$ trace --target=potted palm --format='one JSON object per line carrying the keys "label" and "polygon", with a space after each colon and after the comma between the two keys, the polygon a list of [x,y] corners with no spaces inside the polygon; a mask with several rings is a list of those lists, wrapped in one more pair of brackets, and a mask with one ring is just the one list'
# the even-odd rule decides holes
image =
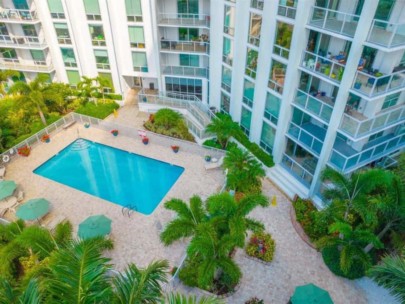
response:
{"label": "potted palm", "polygon": [[149,143],[149,138],[145,136],[145,137],[142,138],[142,142],[145,146],[146,145]]}
{"label": "potted palm", "polygon": [[28,157],[30,154],[31,148],[27,146],[23,146],[17,149],[19,155],[26,157]]}
{"label": "potted palm", "polygon": [[50,141],[50,135],[49,134],[45,134],[41,137],[41,141],[47,143],[51,142]]}
{"label": "potted palm", "polygon": [[178,153],[179,149],[179,146],[175,145],[172,145],[171,147],[174,153]]}
{"label": "potted palm", "polygon": [[117,136],[119,132],[117,129],[113,129],[115,130],[111,130],[111,134],[114,136]]}

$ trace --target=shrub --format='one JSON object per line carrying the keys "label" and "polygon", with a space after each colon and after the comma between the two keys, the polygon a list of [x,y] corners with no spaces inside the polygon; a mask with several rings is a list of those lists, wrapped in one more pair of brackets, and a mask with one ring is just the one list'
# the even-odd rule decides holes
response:
{"label": "shrub", "polygon": [[365,274],[366,269],[359,263],[353,263],[352,267],[349,270],[346,275],[341,269],[340,264],[340,254],[337,247],[336,246],[332,247],[327,247],[322,250],[322,256],[327,267],[336,275],[350,279],[355,279],[363,277]]}
{"label": "shrub", "polygon": [[179,272],[179,279],[186,285],[192,287],[197,287],[198,285],[198,280],[197,282],[198,276],[198,269],[199,263],[198,259],[190,260],[192,259],[187,259],[183,267]]}
{"label": "shrub", "polygon": [[246,253],[250,256],[257,258],[266,262],[271,262],[273,259],[275,248],[275,242],[272,238],[271,235],[264,232],[258,232],[253,234],[246,248]]}
{"label": "shrub", "polygon": [[79,107],[75,112],[81,114],[90,116],[95,117],[100,119],[104,119],[105,118],[112,113],[113,113],[114,110],[119,108],[119,106],[115,101],[106,99],[104,100],[98,100],[97,104],[92,102],[88,102]]}
{"label": "shrub", "polygon": [[247,302],[246,300],[245,304],[264,304],[264,301],[261,299],[256,298],[258,297],[254,297],[250,298]]}
{"label": "shrub", "polygon": [[163,127],[166,129],[170,129],[176,127],[182,119],[182,115],[175,111],[170,109],[165,108],[157,111],[154,115],[154,124],[159,127]]}

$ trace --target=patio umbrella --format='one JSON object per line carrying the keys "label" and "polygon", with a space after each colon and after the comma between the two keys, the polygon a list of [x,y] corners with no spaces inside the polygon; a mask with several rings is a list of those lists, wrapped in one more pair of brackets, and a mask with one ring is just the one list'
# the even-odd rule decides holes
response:
{"label": "patio umbrella", "polygon": [[1,181],[0,184],[0,201],[12,195],[15,190],[17,186],[15,182],[13,181]]}
{"label": "patio umbrella", "polygon": [[49,212],[49,210],[50,202],[43,198],[39,198],[37,199],[32,199],[23,204],[17,209],[16,216],[21,219],[26,220],[33,220],[38,219],[42,217]]}
{"label": "patio umbrella", "polygon": [[291,298],[291,303],[294,304],[334,304],[327,290],[325,290],[311,283],[306,285],[301,286],[297,286],[293,295]]}
{"label": "patio umbrella", "polygon": [[103,215],[95,215],[89,217],[81,223],[79,225],[78,236],[83,239],[91,238],[93,237],[100,236],[104,236],[110,233],[111,231],[111,224],[112,220]]}

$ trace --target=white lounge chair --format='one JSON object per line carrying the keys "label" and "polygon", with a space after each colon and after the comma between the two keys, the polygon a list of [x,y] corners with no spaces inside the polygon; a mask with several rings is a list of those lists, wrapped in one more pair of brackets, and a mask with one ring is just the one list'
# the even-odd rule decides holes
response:
{"label": "white lounge chair", "polygon": [[6,168],[4,166],[0,166],[0,181],[4,179],[6,171]]}
{"label": "white lounge chair", "polygon": [[208,170],[215,169],[221,167],[223,163],[224,157],[223,155],[218,161],[213,161],[214,159],[211,160],[211,162],[205,164],[205,169]]}
{"label": "white lounge chair", "polygon": [[16,197],[18,202],[22,202],[24,198],[24,192],[22,190],[18,190]]}
{"label": "white lounge chair", "polygon": [[18,203],[17,198],[13,196],[10,197],[0,203],[0,215],[1,217],[5,215],[5,213],[9,211],[14,211],[15,213],[15,208],[17,207]]}

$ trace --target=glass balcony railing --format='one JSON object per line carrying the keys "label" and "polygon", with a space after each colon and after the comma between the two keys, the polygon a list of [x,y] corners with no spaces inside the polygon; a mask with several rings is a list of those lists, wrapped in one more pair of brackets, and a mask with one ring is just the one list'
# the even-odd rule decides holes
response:
{"label": "glass balcony railing", "polygon": [[4,58],[0,59],[0,69],[9,69],[21,71],[47,72],[51,72],[54,68],[50,62],[34,60],[22,60],[15,58]]}
{"label": "glass balcony railing", "polygon": [[341,79],[342,79],[345,67],[342,63],[339,63],[337,59],[329,59],[313,53],[304,50],[301,66],[306,69],[310,71],[316,72],[317,74],[335,82],[340,83]]}
{"label": "glass balcony railing", "polygon": [[352,137],[358,137],[365,136],[373,132],[373,133],[386,128],[389,126],[405,121],[405,108],[403,104],[394,107],[389,109],[385,111],[379,113],[374,117],[370,119],[364,120],[360,120],[348,114],[344,114],[342,119],[340,125],[339,129]]}
{"label": "glass balcony railing", "polygon": [[405,23],[392,23],[385,21],[374,19],[367,38],[368,42],[390,48],[401,46],[405,46]]}
{"label": "glass balcony railing", "polygon": [[0,21],[4,22],[11,21],[27,22],[38,21],[38,18],[36,12],[34,11],[19,9],[7,9],[3,8],[0,13]]}
{"label": "glass balcony railing", "polygon": [[333,108],[333,103],[334,105],[333,99],[325,95],[326,96],[319,95],[321,96],[313,96],[301,90],[297,90],[297,93],[294,102],[297,105],[299,105],[299,108],[302,108],[315,115],[319,118],[323,120],[324,122],[329,123],[332,114]]}
{"label": "glass balcony railing", "polygon": [[209,27],[210,23],[210,17],[209,15],[201,14],[187,14],[171,13],[173,14],[167,13],[162,13],[158,15],[159,21],[158,20],[159,25],[178,26],[184,26]]}
{"label": "glass balcony railing", "polygon": [[304,126],[299,126],[292,122],[291,123],[288,131],[288,135],[297,141],[305,148],[309,150],[318,156],[322,149],[323,143],[324,136],[325,138],[326,131],[322,132],[318,134],[323,138],[321,139],[313,135],[317,133],[313,132],[312,128],[306,128],[309,125],[316,126],[312,124],[306,124],[307,126],[303,125]]}
{"label": "glass balcony railing", "polygon": [[296,8],[294,7],[286,6],[282,5],[278,5],[278,15],[293,19],[295,19],[296,13]]}
{"label": "glass balcony railing", "polygon": [[163,74],[168,75],[190,76],[195,77],[201,77],[208,78],[208,70],[207,68],[203,68],[187,66],[162,66],[162,70]]}
{"label": "glass balcony railing", "polygon": [[327,30],[332,32],[341,34],[346,36],[353,37],[357,27],[358,22],[360,17],[357,15],[329,9],[315,6],[313,6],[310,20],[309,25]]}
{"label": "glass balcony railing", "polygon": [[205,42],[183,41],[182,41],[161,40],[161,51],[168,51],[192,53],[202,53],[207,54],[209,51],[209,43]]}
{"label": "glass balcony railing", "polygon": [[299,162],[285,154],[283,154],[283,159],[282,157],[281,165],[295,176],[301,182],[305,185],[305,186],[310,187],[313,178],[314,170],[311,173],[308,169],[304,168],[303,164],[300,164]]}
{"label": "glass balcony railing", "polygon": [[0,35],[0,46],[11,47],[28,47],[26,48],[41,47],[46,46],[45,40],[41,37],[35,36],[16,36],[4,35]]}
{"label": "glass balcony railing", "polygon": [[286,48],[276,44],[274,44],[273,51],[273,53],[277,55],[286,59],[290,58],[289,57],[289,52],[290,50]]}
{"label": "glass balcony railing", "polygon": [[358,152],[342,141],[337,138],[329,160],[330,165],[341,172],[348,173],[354,170],[391,153],[404,147],[405,147],[405,134],[401,134],[397,135],[393,134],[388,134],[388,135],[381,137],[366,145],[365,146],[362,151]]}
{"label": "glass balcony railing", "polygon": [[381,73],[375,73],[374,76],[361,71],[357,71],[355,77],[354,82],[352,88],[356,91],[368,97],[373,97],[386,94],[391,92],[395,90],[401,89],[405,87],[405,70],[401,70],[391,74],[385,75]]}

